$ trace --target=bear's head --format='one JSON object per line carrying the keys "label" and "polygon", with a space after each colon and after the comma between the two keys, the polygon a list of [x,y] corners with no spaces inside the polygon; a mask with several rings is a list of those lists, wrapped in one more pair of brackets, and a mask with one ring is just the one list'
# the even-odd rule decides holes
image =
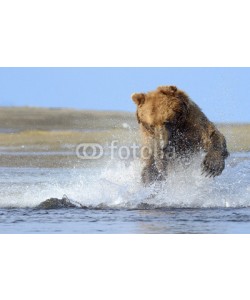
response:
{"label": "bear's head", "polygon": [[142,125],[143,131],[149,139],[149,141],[156,143],[156,148],[158,153],[154,154],[159,157],[161,153],[160,153],[167,145],[173,132],[183,125],[189,113],[190,101],[187,95],[182,91],[173,86],[160,86],[154,91],[146,93],[135,93],[131,96],[137,107],[137,111],[136,113],[138,122]]}
{"label": "bear's head", "polygon": [[173,127],[177,127],[183,124],[186,119],[188,114],[190,101],[187,95],[183,91],[179,90],[174,86],[160,86],[154,91],[146,93],[135,93],[131,96],[133,100],[137,106],[137,116],[138,122],[142,124],[150,132],[156,128],[163,127],[169,128]]}

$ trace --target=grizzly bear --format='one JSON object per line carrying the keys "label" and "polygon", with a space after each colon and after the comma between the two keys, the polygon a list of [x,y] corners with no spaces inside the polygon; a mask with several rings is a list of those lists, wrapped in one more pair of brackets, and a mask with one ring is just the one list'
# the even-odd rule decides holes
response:
{"label": "grizzly bear", "polygon": [[202,151],[206,153],[202,165],[202,173],[210,177],[214,177],[221,174],[225,166],[225,160],[229,154],[227,150],[226,141],[224,137],[218,130],[212,122],[211,123],[201,110],[189,97],[186,93],[178,89],[174,86],[160,86],[154,91],[146,93],[135,93],[131,96],[137,107],[136,115],[140,128],[142,134],[144,147],[147,149],[147,158],[143,157],[144,167],[142,173],[142,181],[145,185],[153,182],[153,181],[165,179],[170,170],[172,165],[176,162],[182,162],[193,157],[196,154]]}

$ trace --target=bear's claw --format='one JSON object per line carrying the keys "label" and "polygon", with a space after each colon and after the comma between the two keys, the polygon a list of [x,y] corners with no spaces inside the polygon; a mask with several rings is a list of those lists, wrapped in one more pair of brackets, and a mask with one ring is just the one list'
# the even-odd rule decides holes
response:
{"label": "bear's claw", "polygon": [[225,164],[224,159],[220,158],[222,159],[215,158],[212,156],[206,156],[202,165],[202,175],[206,174],[204,175],[207,177],[213,177],[218,176],[221,174],[225,167]]}

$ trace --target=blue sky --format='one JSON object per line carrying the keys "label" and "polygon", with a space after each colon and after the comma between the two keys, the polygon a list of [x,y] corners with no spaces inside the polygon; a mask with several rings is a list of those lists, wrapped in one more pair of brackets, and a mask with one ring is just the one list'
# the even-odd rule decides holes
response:
{"label": "blue sky", "polygon": [[50,107],[66,107],[84,109],[111,110],[135,111],[135,106],[130,97],[133,92],[144,92],[155,89],[158,85],[175,85],[187,92],[190,96],[202,109],[212,121],[227,122],[250,122],[250,68],[0,68],[0,106],[27,106]]}

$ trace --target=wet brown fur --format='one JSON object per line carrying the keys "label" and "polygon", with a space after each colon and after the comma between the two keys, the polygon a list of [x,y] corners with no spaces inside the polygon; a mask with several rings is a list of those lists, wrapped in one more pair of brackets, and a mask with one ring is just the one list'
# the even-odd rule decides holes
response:
{"label": "wet brown fur", "polygon": [[[152,154],[144,160],[145,166],[142,173],[142,181],[146,184],[158,179],[164,179],[167,173],[169,162],[177,159],[190,157],[201,150],[207,152],[202,165],[203,173],[211,177],[220,175],[225,167],[225,160],[229,155],[227,150],[225,138],[218,130],[212,122],[210,122],[198,106],[190,99],[186,93],[178,89],[174,86],[160,86],[156,90],[147,93],[133,94],[132,97],[137,106],[136,116],[139,123],[144,145],[152,149]],[[159,136],[161,137],[164,149],[159,149],[158,144]],[[159,160],[161,150],[164,155]],[[174,151],[174,157],[170,154]]]}

